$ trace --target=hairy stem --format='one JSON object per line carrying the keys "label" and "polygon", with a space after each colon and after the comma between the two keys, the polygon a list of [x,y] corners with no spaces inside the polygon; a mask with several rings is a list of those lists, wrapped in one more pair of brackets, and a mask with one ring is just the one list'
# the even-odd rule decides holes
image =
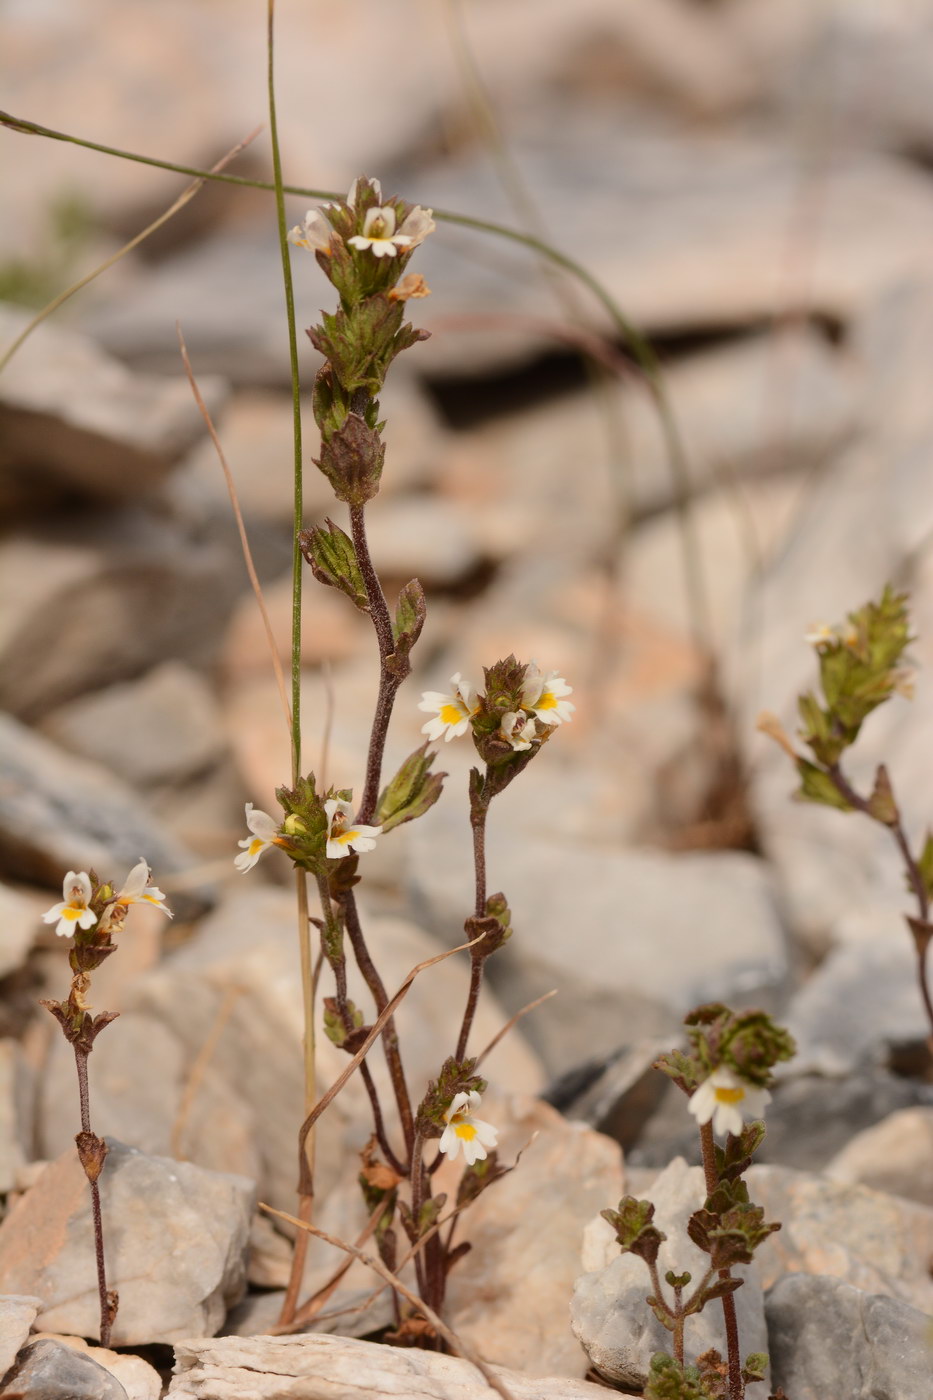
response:
{"label": "hairy stem", "polygon": [[92,1173],[85,1158],[86,1146],[100,1142],[92,1132],[90,1120],[88,1074],[88,1051],[73,1043],[79,1090],[80,1112],[82,1131],[77,1140],[80,1158],[87,1177],[91,1193],[100,1316],[100,1345],[109,1347],[113,1321],[116,1315],[117,1297],[115,1293],[108,1293],[106,1275],[102,1215],[98,1182],[99,1166],[96,1175]]}
{"label": "hairy stem", "polygon": [[[471,801],[471,823],[473,843],[475,890],[474,914],[477,919],[485,916],[487,896],[486,873],[486,825],[490,798],[481,796]],[[484,976],[485,957],[474,951],[471,956],[471,977],[469,991],[454,1058],[462,1062],[465,1056]]]}
{"label": "hairy stem", "polygon": [[[407,1082],[402,1062],[394,1017],[389,1017],[382,1032],[382,1042],[395,1097],[406,1150],[410,1157],[413,1153],[414,1135],[414,1121]],[[347,931],[359,969],[370,991],[379,1014],[383,1012],[388,1003],[388,996],[383,982],[369,952],[364,936],[353,891],[348,891],[342,898]]]}
{"label": "hairy stem", "polygon": [[395,695],[404,676],[392,671],[387,664],[395,646],[389,609],[369,552],[365,526],[365,507],[350,505],[350,515],[352,536],[357,559],[365,585],[371,615],[377,638],[381,663],[379,688],[368,753],[365,783],[357,818],[359,822],[370,823],[376,811],[381,783],[382,762]]}
{"label": "hairy stem", "polygon": [[[729,1379],[729,1400],[744,1400],[744,1384],[742,1378],[742,1366],[734,1294],[726,1293],[721,1298],[726,1337]],[[708,1122],[700,1127],[700,1138],[707,1196],[712,1195],[718,1187],[719,1181],[715,1160],[715,1150],[712,1123]],[[719,1278],[724,1279],[733,1277],[729,1267],[718,1271]]]}
{"label": "hairy stem", "polygon": [[[912,853],[901,819],[899,808],[895,800],[894,805],[896,816],[893,822],[883,824],[888,827],[903,859],[907,879],[917,903],[919,917],[922,924],[929,924],[930,903],[923,877],[918,863]],[[860,795],[851,785],[838,762],[827,766],[827,771],[840,795],[855,809],[875,820],[868,800]],[[917,950],[917,978],[921,997],[930,1027],[930,1047],[933,1052],[933,996],[930,986],[925,948],[918,943]]]}

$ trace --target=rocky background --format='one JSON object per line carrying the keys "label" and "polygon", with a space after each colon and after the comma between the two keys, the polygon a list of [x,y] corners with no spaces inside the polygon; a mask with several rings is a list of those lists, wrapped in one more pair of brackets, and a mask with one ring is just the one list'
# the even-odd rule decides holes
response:
{"label": "rocky background", "polygon": [[[590,1361],[619,1383],[655,1349],[640,1276],[628,1277],[595,1216],[625,1190],[652,1193],[663,1229],[689,1214],[702,1195],[682,1099],[649,1065],[699,999],[764,1005],[789,1023],[801,1047],[776,1092],[752,1193],[784,1226],[744,1290],[746,1348],[767,1347],[790,1400],[878,1395],[929,1400],[933,1300],[933,1096],[898,862],[883,832],[857,817],[792,803],[789,762],[753,728],[763,705],[794,727],[794,696],[815,677],[807,624],[840,619],[892,581],[912,591],[918,691],[871,718],[851,772],[863,786],[884,758],[915,838],[931,818],[933,607],[933,178],[933,2],[918,0],[474,0],[458,8],[432,0],[280,3],[279,104],[286,179],[341,191],[361,169],[417,202],[525,227],[589,267],[657,347],[687,449],[689,481],[678,480],[635,365],[596,393],[577,350],[581,327],[609,333],[601,307],[518,246],[444,224],[416,256],[434,294],[413,316],[433,334],[394,366],[384,401],[390,457],[370,518],[372,552],[389,590],[417,574],[429,593],[429,620],[389,739],[389,767],[419,742],[418,695],[513,651],[569,678],[578,714],[492,811],[489,881],[508,892],[518,932],[493,964],[476,1046],[535,995],[559,989],[490,1059],[486,1115],[501,1124],[506,1159],[539,1133],[520,1165],[469,1217],[474,1249],[451,1279],[450,1323],[492,1362],[540,1377],[534,1395],[584,1396]],[[256,1338],[276,1317],[291,1245],[253,1210],[257,1198],[291,1210],[302,1090],[294,900],[273,855],[245,880],[232,869],[246,799],[266,808],[288,771],[287,738],[222,476],[178,361],[176,319],[224,441],[283,659],[290,628],[291,411],[275,220],[266,194],[214,186],[38,330],[0,376],[0,978],[0,1187],[8,1212],[0,1243],[0,1372],[20,1358],[6,1385],[29,1396],[158,1397],[178,1345],[172,1396],[210,1397],[276,1395],[369,1394],[359,1342]],[[0,8],[8,110],[56,129],[195,166],[209,165],[265,117],[262,6],[245,2],[53,0]],[[0,231],[0,344],[11,341],[30,314],[168,207],[184,177],[4,130],[6,218]],[[82,1350],[97,1325],[85,1182],[71,1146],[78,1115],[70,1052],[36,999],[67,991],[65,950],[40,920],[68,867],[123,875],[144,853],[177,918],[142,911],[94,981],[95,1005],[121,1011],[91,1058],[94,1127],[115,1142],[107,1168],[120,1355]],[[445,799],[365,859],[367,928],[387,985],[460,935],[472,888],[465,786],[471,755],[465,740],[444,747]],[[377,673],[367,620],[309,579],[304,628],[305,764],[359,786]],[[352,1082],[319,1137],[320,1223],[347,1238],[360,1228],[353,1155],[367,1137],[365,1102]],[[399,1018],[414,1076],[423,1084],[453,1046],[468,969],[448,961],[417,982]],[[467,1364],[395,1351],[379,1360],[420,1396],[484,1394]],[[300,326],[333,296],[310,256],[293,259]],[[318,1327],[360,1337],[387,1320],[372,1310]],[[307,518],[337,512],[309,460]],[[268,177],[265,136],[234,167]],[[324,1247],[309,1254],[308,1286],[335,1266]],[[358,1299],[371,1285],[354,1267],[337,1298]],[[497,115],[507,155],[488,138],[486,100]],[[694,567],[683,549],[683,504],[697,543]],[[341,1066],[325,1044],[322,1083]]]}

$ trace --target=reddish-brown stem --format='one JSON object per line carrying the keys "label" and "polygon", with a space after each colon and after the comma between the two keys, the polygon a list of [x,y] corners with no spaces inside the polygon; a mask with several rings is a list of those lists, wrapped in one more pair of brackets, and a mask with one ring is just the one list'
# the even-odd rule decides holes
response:
{"label": "reddish-brown stem", "polygon": [[[744,1400],[745,1389],[742,1377],[742,1367],[734,1296],[731,1292],[724,1294],[721,1298],[726,1337],[729,1378],[729,1400]],[[718,1187],[719,1181],[715,1158],[715,1148],[712,1123],[708,1122],[700,1126],[700,1138],[707,1196],[712,1195]],[[732,1278],[730,1267],[717,1271],[720,1279]]]}
{"label": "reddish-brown stem", "polygon": [[[341,897],[347,931],[357,964],[376,1005],[377,1013],[381,1014],[389,1002],[384,984],[368,950],[353,892],[349,891]],[[414,1142],[414,1122],[407,1082],[401,1057],[394,1017],[390,1017],[385,1024],[382,1036],[383,1047],[397,1105],[406,1150],[411,1156]]]}
{"label": "reddish-brown stem", "polygon": [[[109,1347],[112,1324],[116,1314],[116,1295],[109,1295],[107,1291],[102,1216],[98,1180],[92,1177],[85,1166],[91,1194],[100,1313],[100,1344],[105,1347]],[[82,1131],[89,1138],[93,1136],[90,1121],[88,1073],[88,1051],[73,1043],[79,1090],[80,1112]]]}
{"label": "reddish-brown stem", "polygon": [[[471,824],[473,839],[475,896],[474,905],[474,916],[481,919],[486,913],[487,890],[486,883],[486,823],[490,800],[481,796],[471,802]],[[470,988],[458,1039],[455,1057],[460,1063],[464,1060],[482,985],[484,974],[485,958],[474,952],[472,956]]]}
{"label": "reddish-brown stem", "polygon": [[[303,1279],[305,1264],[310,1234],[304,1229],[298,1231],[295,1244],[288,1284],[278,1319],[278,1326],[286,1327],[294,1320]],[[310,1223],[313,1211],[313,1193],[299,1195],[297,1218],[306,1224]]]}
{"label": "reddish-brown stem", "polygon": [[[903,859],[908,882],[916,899],[920,919],[923,924],[929,924],[930,903],[923,877],[918,864],[912,853],[900,816],[900,811],[894,803],[895,819],[892,823],[884,823],[891,832]],[[873,817],[869,801],[860,795],[851,785],[837,762],[826,767],[828,773],[841,796],[854,808],[865,815]],[[919,944],[917,950],[917,973],[919,989],[930,1028],[929,1044],[933,1052],[933,994],[930,987],[925,949]]]}
{"label": "reddish-brown stem", "polygon": [[366,590],[371,615],[378,642],[381,666],[379,688],[370,739],[364,788],[357,816],[359,823],[370,823],[375,814],[379,796],[383,755],[395,696],[403,676],[389,669],[388,660],[393,655],[395,646],[389,609],[369,552],[365,526],[365,513],[363,505],[350,505],[351,529],[355,552]]}

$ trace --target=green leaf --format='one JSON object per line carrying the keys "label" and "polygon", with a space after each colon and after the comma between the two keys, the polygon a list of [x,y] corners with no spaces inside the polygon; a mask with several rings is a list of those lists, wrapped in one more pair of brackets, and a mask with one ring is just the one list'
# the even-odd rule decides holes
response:
{"label": "green leaf", "polygon": [[352,538],[330,519],[326,518],[324,527],[316,526],[298,533],[299,547],[315,578],[320,582],[343,592],[359,610],[369,612],[369,602]]}
{"label": "green leaf", "polygon": [[852,807],[839,791],[830,775],[809,761],[801,758],[797,760],[797,767],[801,780],[801,786],[795,794],[795,798],[835,808],[842,811],[852,811]]}
{"label": "green leaf", "polygon": [[917,863],[924,887],[929,898],[933,898],[933,834],[928,830],[926,834],[924,844]]}
{"label": "green leaf", "polygon": [[409,656],[421,633],[426,617],[426,605],[423,587],[417,579],[412,579],[401,591],[397,601],[393,629],[395,648],[392,669],[397,673],[403,667],[405,676],[410,671]]}
{"label": "green leaf", "polygon": [[888,773],[885,765],[879,765],[876,772],[875,783],[868,801],[868,812],[878,822],[891,827],[896,826],[899,820],[899,813]]}
{"label": "green leaf", "polygon": [[380,795],[376,819],[384,833],[403,823],[420,817],[433,806],[440,796],[446,773],[429,773],[436,756],[427,741],[408,756]]}
{"label": "green leaf", "polygon": [[660,1245],[668,1237],[652,1223],[656,1207],[648,1200],[639,1200],[631,1196],[621,1198],[617,1210],[605,1209],[599,1213],[613,1228],[622,1253],[633,1253],[650,1265],[656,1262]]}

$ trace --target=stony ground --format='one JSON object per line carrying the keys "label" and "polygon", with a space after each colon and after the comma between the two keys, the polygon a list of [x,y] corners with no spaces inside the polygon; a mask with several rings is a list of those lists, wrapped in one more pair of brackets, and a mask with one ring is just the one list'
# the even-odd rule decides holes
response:
{"label": "stony ground", "polygon": [[[429,619],[389,737],[389,766],[419,743],[418,695],[513,651],[569,678],[578,712],[492,813],[489,880],[509,893],[517,934],[493,963],[477,1044],[535,995],[559,989],[487,1062],[506,1158],[538,1133],[519,1170],[481,1200],[470,1220],[475,1249],[451,1278],[450,1323],[492,1362],[542,1380],[534,1395],[584,1396],[590,1359],[615,1378],[659,1344],[642,1314],[643,1280],[625,1275],[594,1219],[625,1190],[652,1191],[663,1224],[688,1216],[701,1196],[682,1100],[648,1067],[699,999],[766,1005],[790,1025],[800,1046],[775,1095],[753,1192],[785,1226],[743,1291],[748,1342],[768,1347],[789,1400],[928,1399],[933,1298],[933,1101],[899,865],[884,833],[858,817],[794,804],[788,760],[754,729],[765,705],[793,729],[795,696],[815,679],[807,625],[840,619],[892,580],[912,594],[916,699],[891,701],[867,725],[851,774],[864,786],[884,759],[915,840],[932,817],[926,756],[933,727],[933,404],[928,387],[933,338],[933,3],[877,0],[814,7],[805,0],[513,0],[464,6],[473,49],[532,203],[517,212],[478,124],[441,4],[281,5],[280,116],[288,177],[342,190],[361,167],[420,203],[526,226],[590,268],[657,347],[688,454],[689,480],[674,474],[647,391],[632,363],[596,393],[578,356],[579,324],[606,335],[606,314],[516,246],[444,224],[417,254],[433,293],[413,314],[433,335],[398,362],[383,401],[389,448],[382,493],[370,509],[372,554],[390,592],[416,574],[428,590]],[[287,1277],[290,1242],[254,1213],[255,1199],[294,1209],[294,1128],[301,1115],[300,1007],[288,873],[269,860],[245,881],[231,868],[246,800],[269,809],[289,767],[287,738],[223,480],[178,362],[176,319],[220,429],[283,659],[290,629],[291,413],[274,220],[262,194],[213,189],[35,333],[0,377],[0,962],[0,1186],[9,1210],[0,1246],[0,1371],[13,1363],[30,1330],[54,1334],[20,1355],[19,1391],[153,1400],[178,1345],[172,1396],[197,1397],[268,1396],[362,1395],[379,1304],[333,1337],[265,1339]],[[0,18],[13,77],[4,104],[18,117],[181,162],[209,164],[265,115],[256,6],[161,3],[158,14],[113,0],[55,1]],[[171,927],[147,910],[94,981],[95,1005],[121,1011],[91,1060],[95,1127],[113,1139],[107,1206],[121,1222],[113,1263],[120,1298],[116,1356],[62,1350],[63,1339],[96,1335],[85,1183],[72,1148],[77,1113],[70,1054],[36,999],[67,991],[64,950],[40,919],[69,867],[123,873],[144,853],[177,915]],[[0,244],[1,346],[39,305],[167,207],[180,178],[8,131]],[[387,985],[459,936],[471,889],[465,741],[443,747],[448,791],[426,820],[403,827],[372,856],[363,890],[368,932]],[[377,675],[367,621],[309,579],[303,636],[306,764],[359,786]],[[363,1095],[350,1084],[319,1140],[321,1224],[346,1237],[360,1228],[353,1158],[368,1133]],[[449,961],[417,982],[399,1018],[421,1084],[451,1048],[469,972]],[[390,1352],[401,1393],[443,1397],[485,1393],[466,1362]],[[310,257],[294,259],[300,325],[332,296]],[[308,461],[307,520],[335,512],[326,484]],[[236,168],[267,175],[264,136]],[[334,1267],[325,1248],[309,1255],[309,1287]],[[368,1275],[354,1265],[341,1296],[369,1291]],[[684,559],[685,500],[699,565]],[[325,1045],[322,1081],[343,1066]],[[318,362],[301,347],[306,385]]]}

